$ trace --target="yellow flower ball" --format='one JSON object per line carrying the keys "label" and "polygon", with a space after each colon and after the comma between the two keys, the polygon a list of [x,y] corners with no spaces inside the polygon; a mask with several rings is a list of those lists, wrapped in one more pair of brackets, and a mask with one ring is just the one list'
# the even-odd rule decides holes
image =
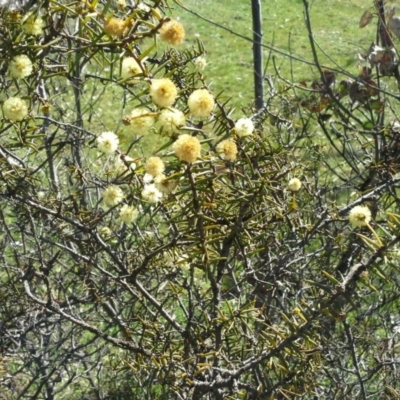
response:
{"label": "yellow flower ball", "polygon": [[37,16],[31,14],[28,17],[24,22],[22,27],[25,32],[26,33],[34,36],[38,36],[42,34],[43,32],[44,20],[40,17],[35,17]]}
{"label": "yellow flower ball", "polygon": [[132,57],[128,57],[123,59],[121,66],[121,78],[125,80],[133,77],[137,75],[142,73],[142,71],[141,67],[137,61]]}
{"label": "yellow flower ball", "polygon": [[125,196],[124,196],[123,192],[118,186],[114,185],[110,185],[104,190],[103,195],[103,200],[106,206],[111,207],[113,207],[117,205],[121,202],[122,202]]}
{"label": "yellow flower ball", "polygon": [[110,132],[104,132],[99,136],[96,139],[97,146],[100,151],[105,154],[111,154],[115,152],[118,148],[119,142],[118,136],[113,132],[108,131]]}
{"label": "yellow flower ball", "polygon": [[288,189],[293,192],[296,192],[300,190],[302,185],[301,181],[297,178],[292,178],[288,183]]}
{"label": "yellow flower ball", "polygon": [[156,79],[152,80],[150,88],[150,95],[153,101],[157,106],[162,107],[168,107],[172,106],[175,101],[178,94],[178,91],[174,83],[168,78],[163,78],[161,79]]}
{"label": "yellow flower ball", "polygon": [[185,31],[183,25],[179,22],[175,20],[171,20],[165,23],[164,23],[160,30],[160,36],[162,40],[171,45],[175,46],[180,44],[184,41]]}
{"label": "yellow flower ball", "polygon": [[154,177],[163,173],[165,169],[165,165],[160,157],[150,157],[147,161],[145,167],[146,172],[149,174]]}
{"label": "yellow flower ball", "polygon": [[367,226],[370,222],[372,217],[370,209],[366,206],[356,206],[350,210],[349,215],[349,221],[353,228]]}
{"label": "yellow flower ball", "polygon": [[11,77],[14,78],[18,78],[22,79],[30,75],[32,75],[31,74],[33,70],[33,66],[31,60],[25,55],[21,55],[14,57],[10,62],[8,71]]}
{"label": "yellow flower ball", "polygon": [[141,193],[142,198],[146,201],[150,203],[155,204],[161,201],[163,194],[156,188],[154,184],[148,184],[150,185],[145,185]]}
{"label": "yellow flower ball", "polygon": [[237,154],[238,150],[236,144],[233,140],[228,139],[220,142],[216,147],[217,152],[219,153],[221,157],[229,161],[235,161],[236,159]]}
{"label": "yellow flower ball", "polygon": [[119,217],[121,221],[127,224],[128,224],[132,223],[136,221],[139,215],[139,212],[135,207],[124,204],[121,208],[119,213]]}
{"label": "yellow flower ball", "polygon": [[148,133],[153,127],[155,123],[154,113],[150,110],[144,107],[138,107],[133,109],[130,115],[124,116],[124,124],[128,126],[130,131],[134,134],[139,135],[144,135]]}
{"label": "yellow flower ball", "polygon": [[119,18],[112,17],[111,19],[105,22],[104,27],[104,32],[109,35],[114,36],[121,38],[123,36],[124,32],[126,29],[126,25],[125,21]]}
{"label": "yellow flower ball", "polygon": [[173,134],[177,132],[180,128],[186,124],[186,119],[184,114],[180,110],[173,108],[167,108],[162,110],[158,117],[156,126],[157,130],[159,130],[162,135],[168,136]]}
{"label": "yellow flower ball", "polygon": [[25,102],[21,99],[17,97],[11,97],[6,100],[3,105],[3,111],[4,117],[14,122],[23,120],[27,115],[28,113],[28,108]]}
{"label": "yellow flower ball", "polygon": [[191,163],[195,161],[200,157],[201,153],[201,145],[198,139],[187,134],[183,134],[178,137],[177,141],[173,144],[173,148],[179,160],[189,162]]}
{"label": "yellow flower ball", "polygon": [[197,117],[204,118],[208,117],[211,113],[214,107],[215,102],[213,97],[208,90],[204,89],[198,89],[191,93],[188,99],[188,106],[191,113],[192,114]]}

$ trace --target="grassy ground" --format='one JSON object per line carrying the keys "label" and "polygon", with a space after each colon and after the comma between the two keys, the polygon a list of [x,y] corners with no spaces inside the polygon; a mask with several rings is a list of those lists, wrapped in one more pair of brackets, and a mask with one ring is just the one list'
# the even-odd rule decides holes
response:
{"label": "grassy ground", "polygon": [[[252,50],[251,43],[190,13],[177,5],[174,5],[173,15],[182,21],[187,31],[187,39],[184,46],[193,46],[197,37],[202,40],[208,52],[207,57],[209,64],[205,71],[207,80],[213,82],[214,93],[224,90],[227,97],[231,98],[238,114],[240,107],[246,107],[253,99]],[[344,68],[356,74],[359,68],[357,54],[368,49],[375,36],[376,25],[372,24],[361,30],[358,26],[360,18],[365,9],[372,5],[372,1],[354,0],[350,1],[334,0],[327,1],[315,0],[311,2],[311,16],[315,41],[320,47],[319,54],[322,63],[328,67]],[[263,30],[263,41],[265,45],[275,47],[287,54],[291,54],[308,61],[312,61],[308,35],[304,21],[303,4],[302,0],[271,0],[262,4]],[[182,0],[183,5],[188,9],[232,31],[250,38],[252,37],[251,7],[249,1],[223,0],[216,2],[212,0]],[[296,81],[311,80],[316,74],[315,68],[272,52],[265,48],[264,52],[266,72],[276,75],[278,73],[287,79]],[[275,70],[272,60],[273,55],[277,70]]]}

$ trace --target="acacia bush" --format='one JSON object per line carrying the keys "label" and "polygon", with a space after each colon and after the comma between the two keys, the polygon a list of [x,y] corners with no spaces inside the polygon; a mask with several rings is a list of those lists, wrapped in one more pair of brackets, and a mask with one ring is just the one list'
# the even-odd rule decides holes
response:
{"label": "acacia bush", "polygon": [[[243,118],[233,121],[228,101],[209,87],[203,70],[205,51],[200,43],[190,50],[179,50],[185,29],[167,13],[173,2],[78,1],[72,2],[50,0],[22,8],[0,8],[2,74],[0,79],[2,108],[0,153],[1,341],[0,397],[7,399],[291,399],[398,398],[397,350],[399,289],[398,264],[400,217],[398,213],[399,123],[396,115],[398,95],[392,84],[398,76],[398,57],[386,28],[384,4],[376,0],[374,7],[380,41],[365,56],[365,66],[360,73],[321,67],[313,40],[315,70],[320,78],[300,83],[279,82],[270,75],[265,77],[268,90],[263,109],[243,108]],[[312,39],[312,24],[308,17],[308,3],[304,0],[306,26]]]}

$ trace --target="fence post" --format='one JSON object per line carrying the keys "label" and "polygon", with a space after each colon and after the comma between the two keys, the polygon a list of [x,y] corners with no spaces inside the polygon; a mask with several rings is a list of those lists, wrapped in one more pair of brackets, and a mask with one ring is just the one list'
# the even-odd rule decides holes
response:
{"label": "fence post", "polygon": [[262,30],[261,7],[261,0],[251,0],[252,6],[253,35],[253,54],[254,76],[255,100],[255,105],[257,110],[260,110],[263,106],[264,101],[263,92],[263,68],[262,41]]}

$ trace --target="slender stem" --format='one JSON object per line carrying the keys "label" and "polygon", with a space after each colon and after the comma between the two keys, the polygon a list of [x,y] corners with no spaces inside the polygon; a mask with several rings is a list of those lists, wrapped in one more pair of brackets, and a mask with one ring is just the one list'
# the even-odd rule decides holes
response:
{"label": "slender stem", "polygon": [[348,344],[351,350],[351,353],[354,367],[355,367],[357,377],[360,384],[361,393],[362,395],[361,399],[367,399],[366,391],[359,367],[359,363],[357,358],[356,351],[354,343],[354,338],[352,334],[351,329],[348,323],[345,321],[343,323],[348,341]]}

